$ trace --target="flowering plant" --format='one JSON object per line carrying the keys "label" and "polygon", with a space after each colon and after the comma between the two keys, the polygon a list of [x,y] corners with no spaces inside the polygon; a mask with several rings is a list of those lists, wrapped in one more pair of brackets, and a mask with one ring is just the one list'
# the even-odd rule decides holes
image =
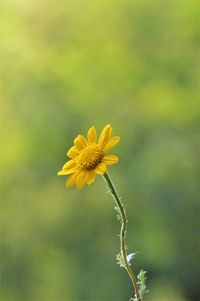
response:
{"label": "flowering plant", "polygon": [[117,136],[111,137],[113,129],[110,125],[106,125],[100,135],[98,142],[97,143],[96,131],[95,127],[91,127],[88,131],[87,135],[87,139],[82,135],[77,136],[74,141],[74,146],[71,147],[67,153],[67,156],[71,159],[65,163],[58,175],[70,175],[65,185],[69,188],[76,184],[77,188],[80,189],[86,184],[90,185],[95,181],[96,175],[103,175],[109,190],[116,203],[117,216],[121,224],[120,237],[120,253],[116,256],[117,262],[121,267],[125,268],[129,275],[134,288],[134,297],[129,300],[132,301],[142,301],[144,296],[147,292],[145,281],[146,281],[146,271],[141,270],[137,277],[135,275],[130,262],[135,257],[136,253],[127,254],[127,248],[125,244],[125,240],[127,229],[127,218],[125,208],[107,171],[107,166],[115,164],[120,160],[116,155],[108,155],[108,152],[119,143],[120,137]]}

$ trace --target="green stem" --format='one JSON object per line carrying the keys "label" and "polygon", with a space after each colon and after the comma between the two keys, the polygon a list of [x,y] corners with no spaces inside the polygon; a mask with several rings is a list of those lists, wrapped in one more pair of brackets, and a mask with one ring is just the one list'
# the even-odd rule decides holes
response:
{"label": "green stem", "polygon": [[127,224],[128,220],[127,220],[125,208],[120,199],[120,198],[108,173],[105,173],[103,176],[106,182],[109,189],[109,191],[112,195],[119,209],[121,218],[121,222],[120,241],[120,252],[123,259],[124,266],[128,273],[131,279],[133,285],[135,296],[135,301],[141,301],[141,297],[140,296],[136,278],[133,271],[130,266],[127,260],[127,255],[126,251],[125,240]]}

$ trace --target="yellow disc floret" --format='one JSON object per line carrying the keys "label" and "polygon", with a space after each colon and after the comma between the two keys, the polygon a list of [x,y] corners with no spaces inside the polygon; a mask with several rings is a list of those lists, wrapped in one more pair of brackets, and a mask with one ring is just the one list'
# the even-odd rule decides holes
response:
{"label": "yellow disc floret", "polygon": [[98,146],[95,142],[94,144],[90,145],[81,151],[80,155],[77,158],[77,162],[78,162],[87,170],[91,170],[96,168],[103,158],[104,154],[103,155],[103,151],[100,146]]}

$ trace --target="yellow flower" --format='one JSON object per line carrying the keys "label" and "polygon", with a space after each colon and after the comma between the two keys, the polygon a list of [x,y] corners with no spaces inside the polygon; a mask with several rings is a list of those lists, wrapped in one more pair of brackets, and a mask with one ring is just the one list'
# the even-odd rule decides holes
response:
{"label": "yellow flower", "polygon": [[71,147],[67,153],[67,155],[71,160],[65,163],[61,171],[58,172],[58,175],[67,175],[71,174],[66,183],[66,187],[72,187],[76,183],[77,188],[81,189],[85,184],[91,185],[95,180],[97,174],[104,174],[107,169],[107,165],[112,165],[118,162],[119,158],[115,155],[107,155],[108,152],[120,141],[120,137],[116,136],[111,138],[112,131],[113,129],[110,125],[106,125],[100,135],[98,142],[97,143],[96,136],[96,131],[95,127],[91,127],[88,131],[87,136],[87,140],[83,135],[79,135],[75,138],[74,142],[74,146]]}

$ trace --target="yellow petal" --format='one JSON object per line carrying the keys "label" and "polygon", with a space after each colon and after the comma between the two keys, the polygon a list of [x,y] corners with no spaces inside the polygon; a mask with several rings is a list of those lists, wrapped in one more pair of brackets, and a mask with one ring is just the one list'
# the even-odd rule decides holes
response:
{"label": "yellow petal", "polygon": [[92,184],[95,180],[96,176],[96,174],[94,170],[91,170],[89,173],[88,180],[87,178],[87,183],[88,185]]}
{"label": "yellow petal", "polygon": [[75,164],[74,160],[69,160],[71,161],[66,162],[62,168],[63,169],[68,170],[66,169],[70,169],[76,166],[76,162]]}
{"label": "yellow petal", "polygon": [[79,151],[76,146],[72,146],[74,147],[71,147],[67,153],[67,155],[69,158],[73,158],[79,155]]}
{"label": "yellow petal", "polygon": [[91,127],[88,131],[87,137],[88,141],[88,144],[91,144],[96,142],[96,131],[95,127]]}
{"label": "yellow petal", "polygon": [[70,169],[63,169],[56,174],[58,175],[66,175],[74,173],[76,170],[77,172],[77,166],[74,167]]}
{"label": "yellow petal", "polygon": [[109,125],[106,125],[103,130],[100,136],[98,143],[100,147],[102,147],[103,150],[104,148],[105,147],[107,143],[110,138],[113,128]]}
{"label": "yellow petal", "polygon": [[116,164],[119,160],[119,158],[115,155],[107,155],[106,157],[105,155],[102,161],[103,163],[107,165],[111,165]]}
{"label": "yellow petal", "polygon": [[109,140],[105,146],[104,151],[104,152],[108,152],[109,151],[115,146],[119,143],[120,139],[120,137],[116,136],[112,137],[114,138],[109,139]]}
{"label": "yellow petal", "polygon": [[75,138],[74,143],[74,145],[80,150],[81,150],[85,147],[87,146],[87,141],[83,135],[79,135]]}
{"label": "yellow petal", "polygon": [[77,173],[75,173],[69,177],[66,183],[66,185],[69,189],[70,188],[75,184]]}
{"label": "yellow petal", "polygon": [[85,170],[84,170],[79,173],[78,174],[76,177],[76,185],[78,189],[84,188],[82,187],[86,184],[89,174],[89,172]]}
{"label": "yellow petal", "polygon": [[98,165],[95,169],[95,173],[98,174],[104,174],[106,172],[107,168],[105,164],[103,163],[102,163],[98,164]]}

